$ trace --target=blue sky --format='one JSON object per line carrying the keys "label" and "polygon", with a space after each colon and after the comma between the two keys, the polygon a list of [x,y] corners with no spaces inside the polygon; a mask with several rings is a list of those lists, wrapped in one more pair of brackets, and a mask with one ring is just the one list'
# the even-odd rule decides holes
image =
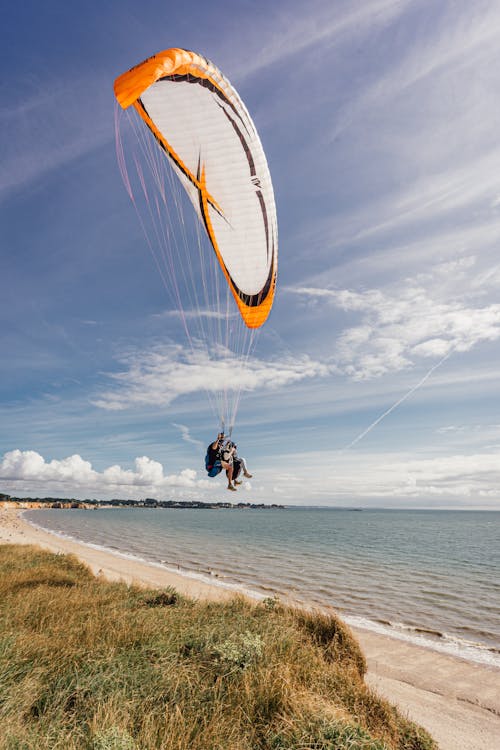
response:
{"label": "blue sky", "polygon": [[[227,499],[223,481],[204,479],[204,448],[217,428],[203,392],[178,395],[166,372],[175,368],[186,342],[165,337],[165,315],[169,306],[119,174],[114,147],[114,78],[152,53],[174,46],[195,50],[214,61],[238,89],[260,132],[274,182],[280,234],[279,286],[272,314],[258,341],[256,356],[273,371],[272,388],[264,374],[241,402],[236,436],[255,476],[237,497],[248,501],[305,504],[500,508],[500,385],[499,381],[500,289],[500,112],[498,78],[500,58],[500,9],[490,2],[406,0],[194,3],[182,7],[152,0],[73,4],[52,0],[7,5],[1,32],[4,63],[1,113],[0,201],[2,301],[0,307],[0,490],[18,494],[93,497],[173,497]],[[104,408],[113,393],[122,401],[120,410]],[[140,363],[150,365],[147,379]]]}

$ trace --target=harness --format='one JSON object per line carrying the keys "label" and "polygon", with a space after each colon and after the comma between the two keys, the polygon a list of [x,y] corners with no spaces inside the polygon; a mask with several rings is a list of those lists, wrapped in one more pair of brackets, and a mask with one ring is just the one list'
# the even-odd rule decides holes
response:
{"label": "harness", "polygon": [[220,453],[220,448],[214,451],[210,445],[207,450],[205,458],[205,466],[208,474],[212,477],[216,476],[217,474],[221,472],[222,468]]}

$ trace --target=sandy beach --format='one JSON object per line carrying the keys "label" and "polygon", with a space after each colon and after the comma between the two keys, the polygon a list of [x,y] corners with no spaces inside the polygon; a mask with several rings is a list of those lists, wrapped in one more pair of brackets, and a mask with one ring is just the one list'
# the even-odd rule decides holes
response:
{"label": "sandy beach", "polygon": [[[500,745],[500,671],[486,666],[474,664],[385,636],[357,628],[355,632],[368,660],[367,683],[377,692],[399,708],[406,715],[423,726],[434,736],[442,750],[496,750]],[[157,587],[171,586],[193,598],[227,599],[234,595],[232,591],[134,560],[124,558],[59,537],[31,526],[22,518],[20,510],[15,508],[0,508],[0,543],[35,544],[53,552],[76,554],[96,574],[111,579]]]}

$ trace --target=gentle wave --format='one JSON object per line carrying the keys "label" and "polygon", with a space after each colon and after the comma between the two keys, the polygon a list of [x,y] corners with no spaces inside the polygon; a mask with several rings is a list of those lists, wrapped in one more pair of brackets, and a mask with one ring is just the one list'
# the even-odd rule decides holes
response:
{"label": "gentle wave", "polygon": [[419,646],[468,661],[500,669],[500,651],[477,642],[467,640],[450,634],[437,631],[430,631],[412,627],[401,623],[393,623],[389,621],[372,621],[366,618],[349,615],[342,617],[349,625],[387,636]]}

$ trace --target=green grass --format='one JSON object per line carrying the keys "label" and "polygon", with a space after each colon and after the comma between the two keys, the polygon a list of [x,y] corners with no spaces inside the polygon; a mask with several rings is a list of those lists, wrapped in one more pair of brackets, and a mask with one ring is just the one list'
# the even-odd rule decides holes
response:
{"label": "green grass", "polygon": [[192,602],[171,590],[153,591],[99,580],[74,557],[46,553],[32,547],[2,545],[0,549],[0,750],[435,750],[436,746],[426,732],[402,717],[394,708],[371,692],[364,683],[365,660],[349,629],[335,617],[285,608],[273,600],[258,605],[238,597],[228,603]]}

